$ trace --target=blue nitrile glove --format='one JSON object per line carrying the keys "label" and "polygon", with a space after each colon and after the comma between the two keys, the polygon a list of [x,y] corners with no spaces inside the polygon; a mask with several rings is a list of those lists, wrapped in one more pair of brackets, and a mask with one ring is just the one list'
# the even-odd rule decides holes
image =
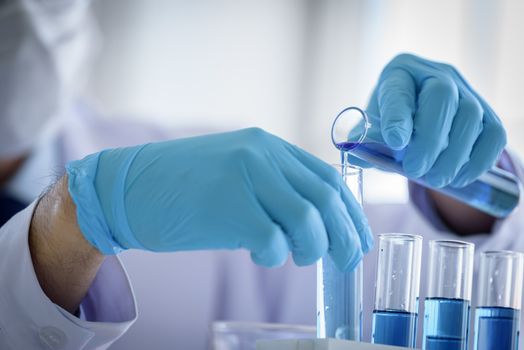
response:
{"label": "blue nitrile glove", "polygon": [[[469,85],[456,69],[450,65],[434,62],[409,54],[401,54],[393,59],[382,72],[367,109],[368,114],[380,120],[371,119],[372,125],[379,125],[382,141],[394,149],[406,148],[402,167],[409,178],[418,178],[424,176],[426,181],[434,187],[442,187],[450,184],[457,187],[466,186],[494,165],[506,145],[506,134],[501,122],[493,110]],[[367,166],[364,162],[352,158],[356,165]]]}
{"label": "blue nitrile glove", "polygon": [[239,131],[103,151],[67,165],[69,191],[77,207],[78,223],[86,239],[104,254],[114,254],[124,249],[134,248],[155,251],[170,251],[244,248],[250,250],[253,261],[264,266],[282,265],[291,251],[296,265],[312,264],[327,251],[340,269],[351,269],[360,261],[362,254],[370,250],[373,240],[363,211],[334,168],[295,146],[260,129],[253,128]]}

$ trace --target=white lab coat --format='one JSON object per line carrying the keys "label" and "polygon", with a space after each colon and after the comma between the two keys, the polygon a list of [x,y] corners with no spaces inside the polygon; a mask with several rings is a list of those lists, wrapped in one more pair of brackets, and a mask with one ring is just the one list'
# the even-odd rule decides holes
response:
{"label": "white lab coat", "polygon": [[[131,289],[124,269],[116,257],[107,258],[81,307],[83,319],[78,319],[52,303],[40,289],[33,269],[27,244],[27,234],[34,204],[16,216],[0,229],[0,349],[104,349],[114,342],[110,349],[207,349],[210,332],[210,323],[215,320],[236,320],[310,324],[315,325],[316,307],[315,265],[298,269],[291,261],[279,269],[264,269],[253,264],[246,251],[213,251],[154,254],[140,251],[127,251],[120,256],[133,285]],[[164,137],[155,129],[129,123],[125,124],[103,120],[84,109],[75,111],[61,134],[47,147],[41,147],[9,186],[11,192],[29,199],[29,185],[48,175],[41,167],[46,162],[48,170],[56,167],[48,164],[63,164],[66,159],[77,158],[101,148],[116,145],[131,144]],[[439,232],[413,204],[396,204],[373,205],[365,207],[373,232],[405,232],[423,235],[426,243],[429,239],[458,238],[450,232]],[[510,217],[498,223],[491,234],[473,236],[467,239],[477,244],[477,253],[489,249],[524,250],[524,210],[521,204]],[[364,258],[364,339],[369,341],[374,287],[374,275],[376,256],[374,251]],[[424,297],[426,282],[426,266],[423,258],[421,286],[421,301]],[[524,180],[523,166],[512,156],[518,178]]]}

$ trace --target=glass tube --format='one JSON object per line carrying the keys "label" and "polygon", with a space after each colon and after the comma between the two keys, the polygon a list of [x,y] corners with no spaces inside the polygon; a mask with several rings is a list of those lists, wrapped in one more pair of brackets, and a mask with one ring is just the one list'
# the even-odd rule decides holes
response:
{"label": "glass tube", "polygon": [[[332,140],[334,144],[345,156],[349,154],[370,164],[381,170],[393,172],[406,176],[402,164],[406,149],[394,150],[386,146],[382,139],[379,118],[369,115],[358,107],[349,107],[340,112],[334,120],[332,128]],[[493,167],[469,185],[460,188],[449,186],[433,189],[475,208],[496,217],[502,218],[508,216],[519,203],[521,182],[512,174],[497,167]],[[425,187],[432,187],[425,181],[425,177],[409,179]]]}
{"label": "glass tube", "polygon": [[[362,262],[351,272],[341,272],[335,265],[330,256],[326,255],[317,263],[317,338],[333,338],[360,341],[362,336],[362,279],[363,273]],[[350,190],[358,202],[362,205],[362,169],[345,165],[337,165],[336,167]]]}
{"label": "glass tube", "polygon": [[430,350],[468,350],[469,322],[473,270],[474,244],[465,242],[449,240],[431,240],[429,244],[429,267],[428,290],[425,304],[423,349]]}
{"label": "glass tube", "polygon": [[422,236],[403,234],[381,234],[379,238],[379,244],[375,296],[375,304],[373,314],[372,342],[378,344],[393,345],[414,348],[416,340],[416,330],[418,311],[418,306],[422,244]]}
{"label": "glass tube", "polygon": [[480,259],[479,302],[475,312],[475,329],[474,346],[475,350],[501,349],[516,350],[519,342],[520,313],[522,298],[522,294],[524,266],[524,254],[511,251],[489,251],[482,253]]}

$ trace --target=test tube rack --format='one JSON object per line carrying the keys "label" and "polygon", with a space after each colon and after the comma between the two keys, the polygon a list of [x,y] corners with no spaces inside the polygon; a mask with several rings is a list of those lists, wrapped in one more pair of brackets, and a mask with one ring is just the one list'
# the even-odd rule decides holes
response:
{"label": "test tube rack", "polygon": [[402,347],[390,346],[345,340],[331,339],[287,339],[285,340],[263,340],[257,341],[256,349],[259,350],[398,350],[407,349]]}

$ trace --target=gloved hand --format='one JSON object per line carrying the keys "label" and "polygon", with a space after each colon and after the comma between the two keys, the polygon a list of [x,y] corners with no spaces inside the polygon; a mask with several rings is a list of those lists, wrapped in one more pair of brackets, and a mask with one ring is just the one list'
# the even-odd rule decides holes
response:
{"label": "gloved hand", "polygon": [[[379,125],[381,141],[394,149],[405,149],[403,168],[409,178],[418,178],[424,176],[426,181],[434,187],[442,187],[450,184],[457,187],[466,186],[494,165],[506,145],[506,134],[501,122],[493,110],[469,85],[456,69],[449,65],[430,61],[410,54],[401,54],[393,59],[382,72],[367,109],[373,126]],[[353,158],[354,163],[361,166],[369,166],[363,162]]]}
{"label": "gloved hand", "polygon": [[345,270],[353,268],[374,243],[364,213],[335,169],[297,147],[259,129],[254,128],[232,132],[103,151],[67,165],[69,192],[77,207],[77,217],[80,228],[86,239],[104,254],[114,254],[124,249],[134,248],[155,251],[169,251],[248,248],[254,262],[266,266],[275,266],[284,263],[290,250],[297,265],[312,264],[327,251],[340,269]]}

